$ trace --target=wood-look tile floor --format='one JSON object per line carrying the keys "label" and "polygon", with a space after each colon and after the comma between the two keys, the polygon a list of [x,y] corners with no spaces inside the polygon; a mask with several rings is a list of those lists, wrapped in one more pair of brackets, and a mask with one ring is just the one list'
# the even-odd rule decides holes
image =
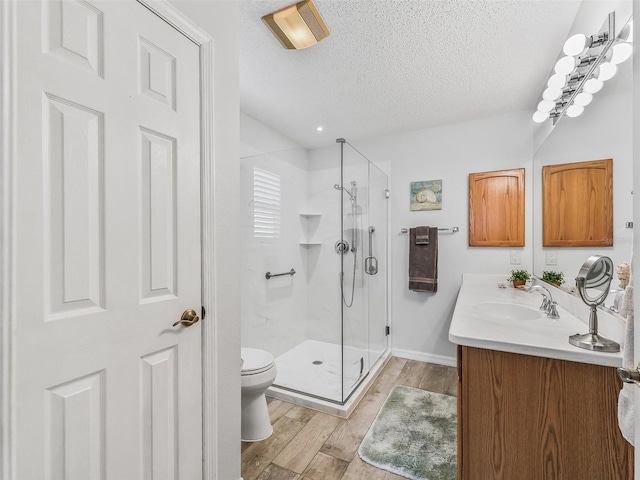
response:
{"label": "wood-look tile floor", "polygon": [[359,446],[393,386],[403,385],[455,396],[457,385],[457,374],[455,368],[392,357],[355,410],[347,420],[275,399],[269,399],[269,410],[274,432],[270,438],[260,442],[242,444],[242,480],[401,480],[402,477],[377,468],[363,462],[357,454]]}

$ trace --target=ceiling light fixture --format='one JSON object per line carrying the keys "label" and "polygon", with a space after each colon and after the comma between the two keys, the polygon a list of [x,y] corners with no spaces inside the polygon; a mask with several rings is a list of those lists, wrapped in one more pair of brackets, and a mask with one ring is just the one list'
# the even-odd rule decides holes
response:
{"label": "ceiling light fixture", "polygon": [[564,44],[561,58],[556,63],[542,95],[543,100],[539,102],[537,109],[533,116],[534,123],[542,123],[550,117],[555,125],[562,116],[576,117],[582,114],[585,106],[591,103],[592,95],[603,89],[603,83],[616,75],[617,65],[631,57],[633,32],[631,19],[622,30],[619,37],[615,39],[615,13],[611,12],[599,34],[589,36],[578,34],[571,36]]}
{"label": "ceiling light fixture", "polygon": [[314,45],[331,34],[329,30],[317,9],[311,0],[304,0],[298,3],[269,14],[262,17],[262,20],[285,49],[303,49]]}

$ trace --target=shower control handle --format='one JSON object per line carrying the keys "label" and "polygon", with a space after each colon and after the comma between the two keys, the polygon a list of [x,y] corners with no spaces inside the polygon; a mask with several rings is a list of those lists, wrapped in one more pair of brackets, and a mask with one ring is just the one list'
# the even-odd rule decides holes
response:
{"label": "shower control handle", "polygon": [[334,246],[336,253],[340,255],[344,255],[349,252],[349,243],[345,240],[338,240],[335,244]]}
{"label": "shower control handle", "polygon": [[370,256],[365,258],[365,272],[369,275],[373,275],[377,274],[378,268],[377,263],[377,259],[374,257]]}

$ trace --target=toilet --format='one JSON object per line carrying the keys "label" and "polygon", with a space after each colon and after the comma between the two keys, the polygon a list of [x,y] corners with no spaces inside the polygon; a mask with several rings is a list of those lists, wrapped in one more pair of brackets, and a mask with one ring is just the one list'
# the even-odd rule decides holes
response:
{"label": "toilet", "polygon": [[266,351],[250,348],[241,348],[242,365],[241,376],[241,440],[247,442],[253,442],[263,440],[269,437],[273,431],[269,416],[265,394],[266,389],[275,381],[277,371],[273,356]]}

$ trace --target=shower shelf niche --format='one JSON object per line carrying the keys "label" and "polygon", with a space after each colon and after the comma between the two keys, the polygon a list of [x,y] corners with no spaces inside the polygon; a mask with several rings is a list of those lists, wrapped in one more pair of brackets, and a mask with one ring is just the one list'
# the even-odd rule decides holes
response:
{"label": "shower shelf niche", "polygon": [[319,246],[323,243],[312,239],[313,235],[310,235],[310,230],[315,231],[318,226],[320,218],[323,214],[319,213],[305,212],[303,213],[299,213],[300,219],[301,217],[301,222],[306,238],[303,239],[298,243],[302,246],[308,247],[311,246]]}

